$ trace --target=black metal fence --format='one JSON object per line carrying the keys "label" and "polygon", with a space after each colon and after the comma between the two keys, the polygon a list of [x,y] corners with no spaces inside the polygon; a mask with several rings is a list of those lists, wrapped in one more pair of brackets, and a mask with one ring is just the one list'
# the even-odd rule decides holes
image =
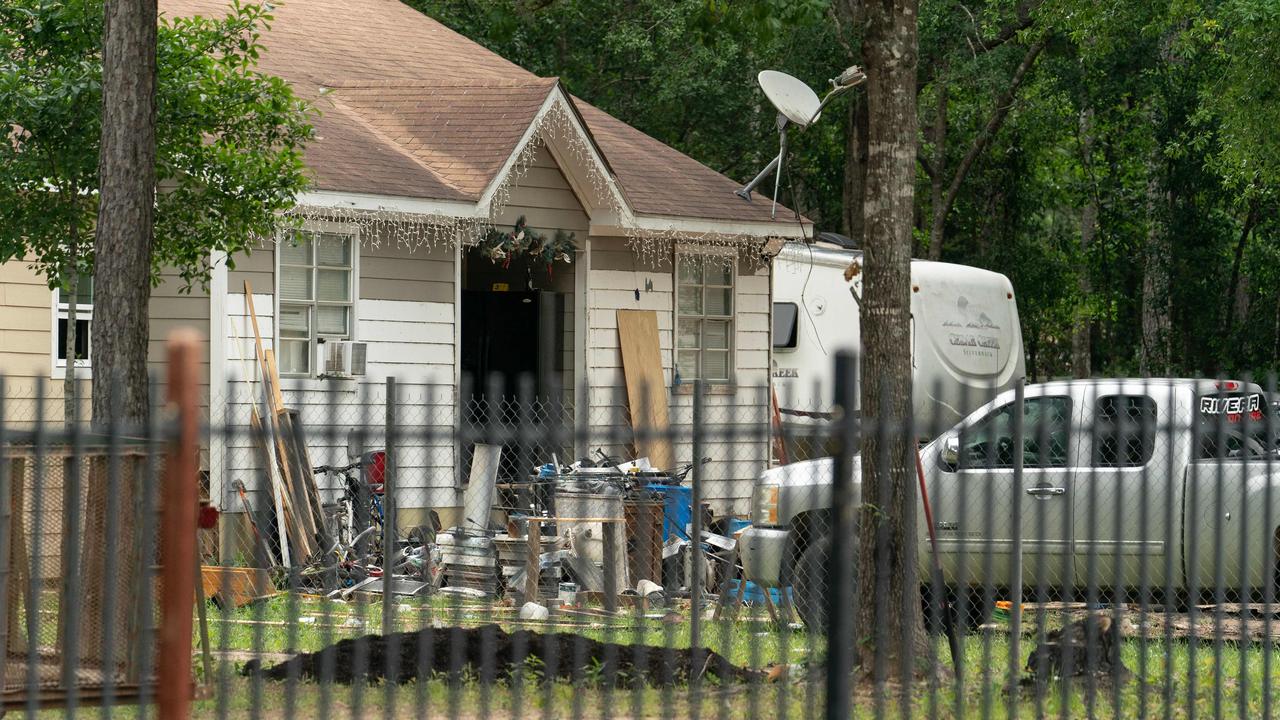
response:
{"label": "black metal fence", "polygon": [[[213,392],[200,461],[205,502],[221,512],[197,529],[201,580],[193,604],[192,715],[223,717],[680,717],[957,716],[1269,717],[1280,674],[1273,659],[1280,564],[1280,427],[1273,384],[1236,380],[1086,380],[1030,385],[972,400],[973,413],[960,426],[919,429],[908,419],[858,413],[848,358],[824,422],[797,427],[772,420],[768,389],[737,393],[731,402],[703,385],[671,398],[668,426],[636,429],[606,401],[581,414],[566,399],[486,398],[439,385],[400,383],[283,392],[280,405],[239,398],[237,387]],[[0,407],[0,630],[6,710],[34,714],[40,707],[147,706],[157,690],[158,597],[176,559],[156,539],[175,425],[162,409],[146,429],[65,427],[40,393]],[[893,466],[914,507],[870,506],[860,450],[868,436],[878,440],[880,467]],[[888,567],[897,547],[915,560],[913,573]],[[913,619],[905,636],[891,635],[897,618]]]}

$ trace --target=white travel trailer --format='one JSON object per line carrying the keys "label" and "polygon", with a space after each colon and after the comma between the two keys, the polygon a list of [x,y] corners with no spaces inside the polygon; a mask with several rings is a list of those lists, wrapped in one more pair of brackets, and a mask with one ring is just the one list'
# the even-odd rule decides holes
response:
{"label": "white travel trailer", "polygon": [[[911,348],[914,376],[914,421],[921,439],[946,429],[1024,376],[1024,352],[1016,301],[1010,281],[1002,274],[963,265],[912,260]],[[782,422],[796,436],[813,436],[830,417],[833,394],[833,361],[838,349],[860,351],[860,312],[851,289],[861,298],[863,290],[861,274],[847,283],[843,273],[852,261],[861,260],[862,252],[822,241],[815,243],[787,243],[775,259],[773,282],[773,383]]]}

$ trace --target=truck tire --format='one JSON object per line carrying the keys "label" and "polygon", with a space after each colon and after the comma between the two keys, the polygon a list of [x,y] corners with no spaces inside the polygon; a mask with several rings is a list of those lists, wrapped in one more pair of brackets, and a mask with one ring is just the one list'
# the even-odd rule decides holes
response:
{"label": "truck tire", "polygon": [[791,574],[794,602],[798,613],[810,632],[816,633],[825,632],[827,626],[828,602],[828,587],[831,541],[830,535],[825,533],[808,544],[800,554]]}

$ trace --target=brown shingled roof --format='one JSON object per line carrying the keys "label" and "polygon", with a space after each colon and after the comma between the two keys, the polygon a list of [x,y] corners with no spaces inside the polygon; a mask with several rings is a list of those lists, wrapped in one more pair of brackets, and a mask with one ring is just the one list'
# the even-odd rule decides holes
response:
{"label": "brown shingled roof", "polygon": [[314,122],[316,134],[306,147],[306,161],[318,189],[334,191],[359,191],[373,194],[463,201],[470,199],[463,191],[447,183],[437,172],[407,150],[374,131],[370,124],[349,108],[323,98],[314,102],[323,112]]}
{"label": "brown shingled roof", "polygon": [[[446,200],[476,200],[500,170],[556,84],[553,78],[540,78],[396,0],[293,0],[276,5],[271,29],[263,34],[262,70],[286,78],[305,97],[314,98],[323,115],[316,123],[318,138],[308,145],[306,159],[320,189]],[[760,222],[769,220],[769,202],[746,203],[732,194],[737,183],[583,101],[574,99],[588,130],[609,165],[632,209],[639,214]],[[160,11],[165,16],[221,15],[229,0],[160,0]],[[779,207],[778,222],[794,226],[791,212]]]}
{"label": "brown shingled roof", "polygon": [[337,105],[348,108],[359,115],[382,136],[390,139],[440,175],[451,185],[475,201],[512,154],[557,82],[553,79],[536,78],[527,84],[478,84],[436,85],[378,84],[336,88],[332,94]]}

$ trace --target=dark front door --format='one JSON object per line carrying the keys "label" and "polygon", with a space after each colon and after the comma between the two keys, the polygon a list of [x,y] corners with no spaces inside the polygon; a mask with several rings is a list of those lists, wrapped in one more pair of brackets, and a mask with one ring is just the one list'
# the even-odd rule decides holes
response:
{"label": "dark front door", "polygon": [[[470,377],[473,398],[488,397],[491,403],[519,398],[521,379],[527,377],[536,385],[539,375],[539,292],[462,291],[462,333],[461,366],[464,377]],[[490,383],[496,383],[497,397],[489,397]]]}

